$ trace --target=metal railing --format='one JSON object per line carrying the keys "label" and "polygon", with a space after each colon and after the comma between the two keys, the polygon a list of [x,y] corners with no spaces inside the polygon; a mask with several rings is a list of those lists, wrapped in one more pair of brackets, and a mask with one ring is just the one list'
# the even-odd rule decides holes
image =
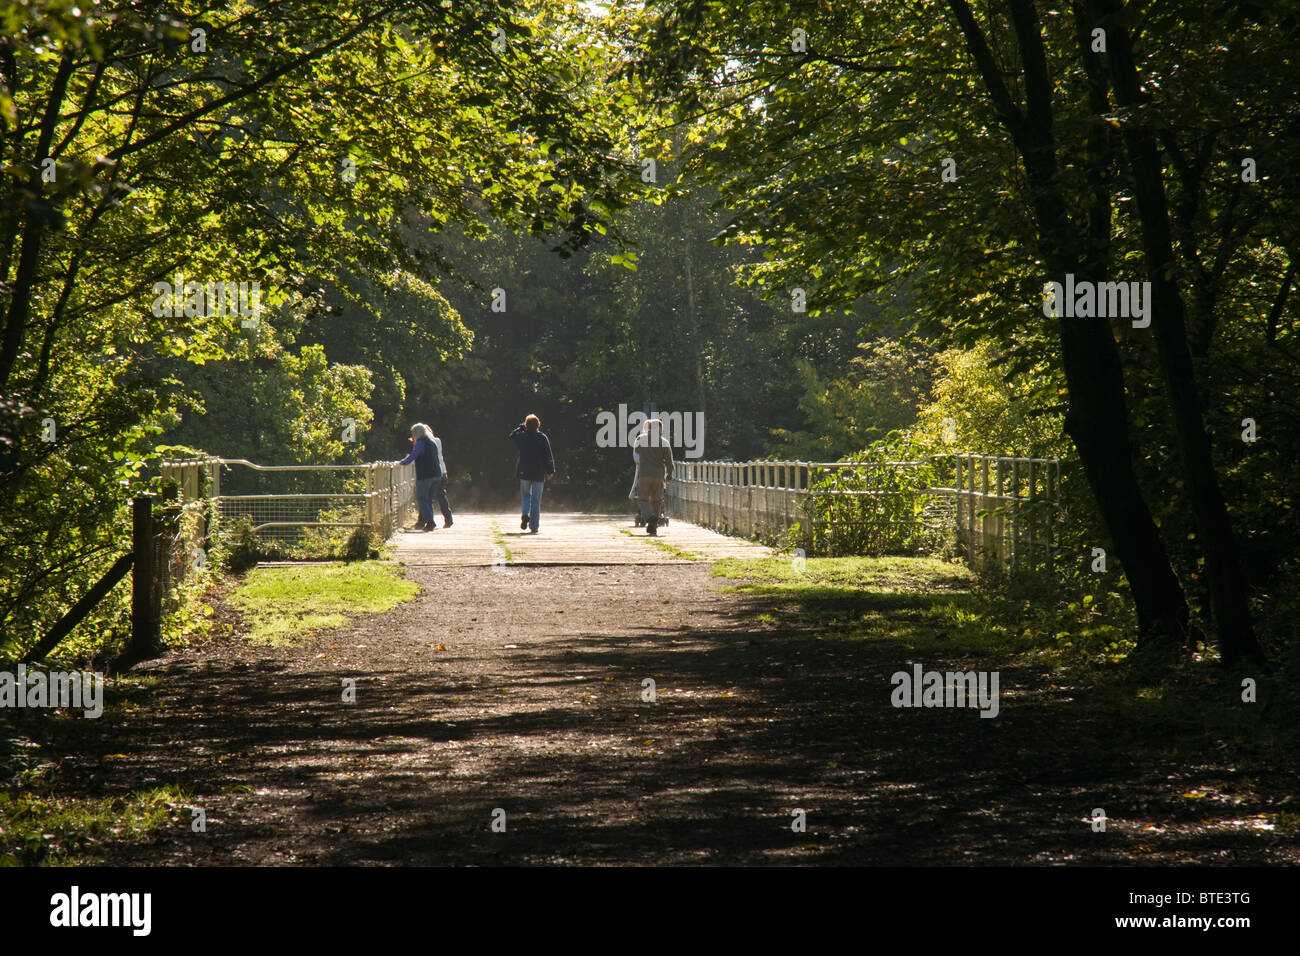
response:
{"label": "metal railing", "polygon": [[[816,495],[866,499],[909,495],[919,500],[909,517],[883,520],[885,524],[912,525],[917,531],[954,536],[972,565],[981,569],[1005,565],[1016,571],[1039,565],[1053,566],[1057,539],[1059,460],[952,453],[926,461],[844,462],[775,461],[674,461],[674,479],[665,491],[675,516],[731,534],[780,537],[799,524],[804,542],[810,542],[819,519],[806,505]],[[929,465],[938,481],[919,490],[882,489],[880,469],[916,469]],[[816,487],[835,473],[860,487],[831,489]]]}
{"label": "metal railing", "polygon": [[[164,482],[175,482],[185,507],[201,507],[210,502],[211,514],[225,523],[247,518],[253,532],[270,540],[295,542],[311,529],[368,527],[377,538],[384,541],[398,529],[414,503],[415,466],[384,463],[329,465],[261,465],[242,459],[209,458],[196,460],[163,462],[162,471]],[[345,491],[278,492],[250,494],[222,494],[222,470],[241,467],[262,474],[346,472],[357,490]]]}
{"label": "metal railing", "polygon": [[954,486],[933,488],[933,492],[953,496],[958,537],[975,567],[1007,566],[1014,572],[1040,566],[1053,570],[1058,540],[1060,461],[1055,459],[970,455],[954,455]]}

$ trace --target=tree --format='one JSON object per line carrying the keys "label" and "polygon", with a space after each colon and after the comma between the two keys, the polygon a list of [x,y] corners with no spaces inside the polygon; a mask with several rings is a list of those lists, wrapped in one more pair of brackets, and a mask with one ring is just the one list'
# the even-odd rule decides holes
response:
{"label": "tree", "polygon": [[[738,209],[727,234],[779,249],[759,275],[774,290],[803,284],[818,308],[835,308],[868,292],[906,282],[916,288],[915,324],[957,344],[993,341],[1016,369],[1043,368],[1041,407],[1047,411],[1063,400],[1064,420],[1132,589],[1143,648],[1187,641],[1196,633],[1187,602],[1152,510],[1153,484],[1137,467],[1132,425],[1130,380],[1143,374],[1138,357],[1152,332],[1163,353],[1161,382],[1175,411],[1185,479],[1178,497],[1218,542],[1232,534],[1213,495],[1215,470],[1187,364],[1185,334],[1167,277],[1158,284],[1151,271],[1170,267],[1155,208],[1134,215],[1119,197],[1138,184],[1131,156],[1137,154],[1149,192],[1157,186],[1146,147],[1157,110],[1114,109],[1115,69],[1129,77],[1122,48],[1096,43],[1097,18],[1083,4],[1043,18],[1029,0],[988,5],[982,22],[965,2],[858,6],[658,4],[642,35],[639,71],[688,116],[712,116],[717,139],[695,152],[693,168]],[[1100,283],[1120,278],[1125,264],[1145,249],[1155,300],[1150,334],[1123,321],[1058,317],[1049,336],[1038,291],[1047,279]],[[1210,72],[1224,89],[1243,92],[1249,73],[1213,54],[1213,45],[1234,16],[1254,57],[1280,56],[1293,25],[1278,13],[1284,29],[1271,36],[1254,7],[1227,5],[1197,15],[1219,29],[1192,33],[1198,77]],[[1226,663],[1260,655],[1248,624],[1246,582],[1216,559],[1215,605],[1221,652]],[[1170,68],[1186,57],[1184,17],[1157,3],[1145,37],[1149,61]],[[1246,105],[1242,124],[1262,132],[1276,118],[1273,106],[1255,112]],[[1163,85],[1161,97],[1177,101],[1194,95],[1179,77]]]}
{"label": "tree", "polygon": [[[570,41],[583,20],[559,0],[521,8],[505,0],[364,2],[344,7],[320,0],[161,7],[124,1],[94,5],[42,0],[0,11],[0,162],[6,173],[0,205],[0,394],[6,413],[0,476],[0,542],[7,568],[0,601],[6,631],[24,641],[84,590],[123,546],[125,494],[140,484],[148,439],[174,418],[187,378],[176,367],[240,361],[314,362],[306,349],[284,349],[322,277],[364,317],[378,316],[453,355],[466,340],[419,278],[437,266],[414,255],[408,222],[427,229],[483,210],[547,238],[563,254],[583,246],[625,198],[632,176],[613,150],[599,55]],[[260,286],[260,314],[237,314],[212,302],[212,288],[224,281]],[[158,308],[161,282],[178,284],[176,308]],[[430,315],[408,314],[417,299],[434,305]],[[366,348],[334,342],[335,351],[366,354]],[[384,308],[375,287],[391,292]],[[390,376],[388,400],[400,389]]]}

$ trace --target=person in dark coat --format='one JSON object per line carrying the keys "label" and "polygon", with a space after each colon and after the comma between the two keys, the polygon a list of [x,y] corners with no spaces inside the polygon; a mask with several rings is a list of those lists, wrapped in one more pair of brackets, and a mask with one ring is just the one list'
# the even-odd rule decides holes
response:
{"label": "person in dark coat", "polygon": [[531,413],[509,436],[515,444],[518,451],[516,474],[520,481],[521,497],[521,529],[528,528],[533,534],[538,533],[540,513],[540,501],[545,481],[554,477],[555,467],[549,439],[540,429],[540,419]]}
{"label": "person in dark coat", "polygon": [[424,531],[436,529],[433,514],[433,498],[440,494],[443,477],[441,456],[428,427],[420,422],[411,427],[412,450],[406,458],[400,461],[399,465],[416,464],[416,497],[419,519],[413,530]]}

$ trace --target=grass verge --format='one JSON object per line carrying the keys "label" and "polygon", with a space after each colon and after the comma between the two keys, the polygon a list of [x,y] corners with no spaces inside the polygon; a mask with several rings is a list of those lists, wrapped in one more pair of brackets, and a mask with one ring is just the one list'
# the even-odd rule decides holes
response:
{"label": "grass verge", "polygon": [[707,559],[703,554],[678,547],[657,537],[644,534],[636,534],[629,530],[620,528],[620,533],[638,540],[644,540],[658,549],[675,557],[691,561],[702,561]]}
{"label": "grass verge", "polygon": [[95,798],[79,797],[58,797],[29,792],[10,793],[0,792],[0,866],[67,865],[91,865],[101,861],[109,844],[134,842],[144,839],[150,832],[189,821],[190,814],[185,805],[186,795],[180,788],[169,786],[140,791],[123,796]]}
{"label": "grass verge", "polygon": [[292,644],[319,631],[343,626],[350,615],[387,611],[418,594],[419,585],[403,578],[395,568],[382,562],[368,561],[340,564],[275,567],[259,567],[248,573],[229,598],[229,603],[238,610],[250,626],[245,639],[254,645],[283,646]]}
{"label": "grass verge", "polygon": [[1186,756],[1229,748],[1243,758],[1274,759],[1297,745],[1293,695],[1279,676],[1254,675],[1258,687],[1256,703],[1243,703],[1242,674],[1228,672],[1212,659],[1194,654],[1156,680],[1118,665],[1133,646],[1130,635],[1114,621],[1090,617],[1089,609],[1041,589],[988,589],[964,566],[929,558],[808,558],[802,565],[787,556],[754,560],[724,559],[713,565],[713,576],[737,581],[721,590],[752,596],[752,619],[792,634],[813,634],[823,640],[870,641],[892,658],[973,662],[992,668],[1012,668],[1039,675],[1042,693],[1027,695],[1023,704],[1040,706],[1063,693],[1079,705],[1080,726],[1107,726],[1106,735],[1092,729],[1080,739],[1129,749],[1132,753],[1163,751]]}

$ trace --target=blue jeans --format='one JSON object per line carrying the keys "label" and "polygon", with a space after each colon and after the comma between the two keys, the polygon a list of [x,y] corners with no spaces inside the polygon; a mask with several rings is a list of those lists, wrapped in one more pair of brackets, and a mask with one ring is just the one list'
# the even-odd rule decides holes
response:
{"label": "blue jeans", "polygon": [[416,481],[416,501],[421,521],[429,525],[434,525],[433,499],[441,494],[443,481],[442,477],[425,478]]}
{"label": "blue jeans", "polygon": [[530,481],[526,479],[520,479],[521,497],[521,515],[529,516],[529,526],[531,531],[538,531],[540,512],[540,502],[545,481]]}

